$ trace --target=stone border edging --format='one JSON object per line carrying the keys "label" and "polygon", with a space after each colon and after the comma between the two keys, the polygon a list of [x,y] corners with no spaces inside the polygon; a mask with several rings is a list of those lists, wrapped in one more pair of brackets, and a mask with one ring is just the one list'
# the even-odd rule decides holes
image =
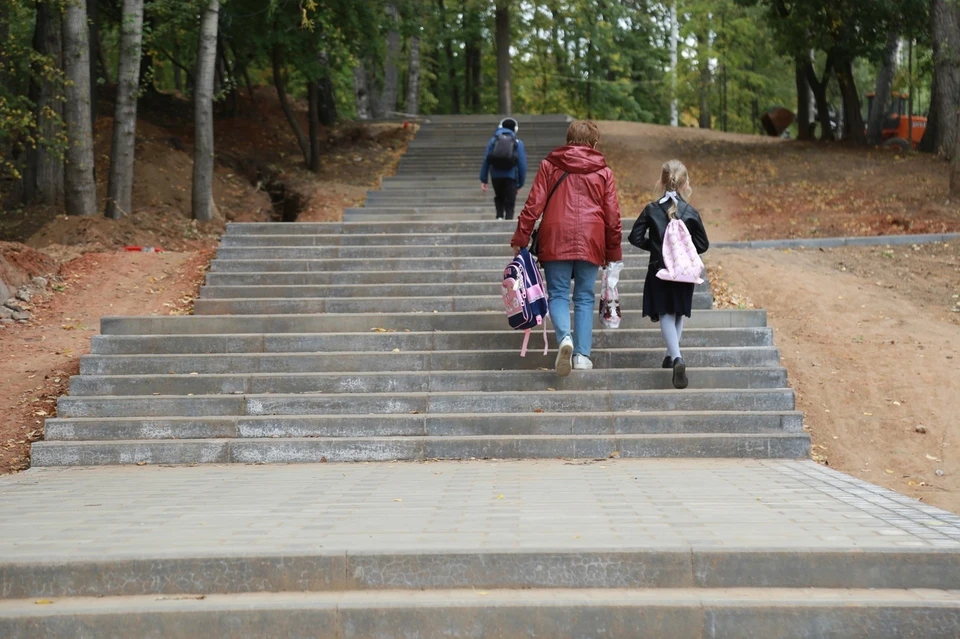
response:
{"label": "stone border edging", "polygon": [[960,233],[943,233],[938,234],[867,236],[770,240],[761,240],[734,242],[718,242],[711,245],[715,248],[777,249],[796,248],[831,248],[849,246],[886,246],[948,242],[954,240],[960,240]]}

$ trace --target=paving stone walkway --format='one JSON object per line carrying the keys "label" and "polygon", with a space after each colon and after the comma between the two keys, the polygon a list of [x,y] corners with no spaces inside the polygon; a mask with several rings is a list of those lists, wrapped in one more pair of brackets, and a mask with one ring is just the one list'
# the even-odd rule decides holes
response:
{"label": "paving stone walkway", "polygon": [[0,562],[150,556],[260,553],[552,549],[562,550],[678,547],[828,548],[854,550],[861,548],[960,548],[960,517],[807,461],[699,460],[609,460],[597,462],[538,460],[328,465],[165,467],[154,468],[42,469],[0,479]]}

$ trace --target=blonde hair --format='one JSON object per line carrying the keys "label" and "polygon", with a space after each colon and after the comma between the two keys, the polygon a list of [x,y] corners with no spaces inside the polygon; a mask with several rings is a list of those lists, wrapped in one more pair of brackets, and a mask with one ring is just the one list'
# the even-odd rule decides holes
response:
{"label": "blonde hair", "polygon": [[594,147],[598,144],[600,136],[598,127],[595,123],[589,120],[578,120],[571,123],[567,130],[566,139],[567,145],[574,145]]}
{"label": "blonde hair", "polygon": [[[675,192],[685,199],[689,198],[692,191],[689,181],[688,170],[681,161],[675,159],[666,162],[662,165],[660,177],[654,188],[655,198],[660,201],[667,192]],[[671,199],[667,215],[671,218],[676,218],[677,203]]]}

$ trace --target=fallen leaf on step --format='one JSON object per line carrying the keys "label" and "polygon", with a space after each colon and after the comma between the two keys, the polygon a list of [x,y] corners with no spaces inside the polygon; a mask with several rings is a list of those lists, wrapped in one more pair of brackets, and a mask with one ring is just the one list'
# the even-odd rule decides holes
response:
{"label": "fallen leaf on step", "polygon": [[497,497],[497,499],[503,499],[504,497],[504,495],[503,494],[499,494]]}
{"label": "fallen leaf on step", "polygon": [[894,471],[889,469],[886,469],[885,472],[889,474],[894,474]]}
{"label": "fallen leaf on step", "polygon": [[398,498],[396,498],[392,501],[397,502],[402,502],[402,499]]}
{"label": "fallen leaf on step", "polygon": [[135,463],[137,464],[136,465],[140,466],[144,466],[148,463],[144,461],[139,461]]}
{"label": "fallen leaf on step", "polygon": [[55,603],[51,600],[47,599],[39,599],[35,601],[35,604],[45,605],[47,604],[51,604]]}
{"label": "fallen leaf on step", "polygon": [[614,452],[610,453],[609,457],[613,459],[616,459],[620,457],[620,452],[618,451],[612,451]]}
{"label": "fallen leaf on step", "polygon": [[398,348],[396,348],[394,349],[393,350],[394,353],[399,353],[400,351],[400,349]]}
{"label": "fallen leaf on step", "polygon": [[537,408],[532,412],[537,413],[542,413],[545,411],[541,408]]}

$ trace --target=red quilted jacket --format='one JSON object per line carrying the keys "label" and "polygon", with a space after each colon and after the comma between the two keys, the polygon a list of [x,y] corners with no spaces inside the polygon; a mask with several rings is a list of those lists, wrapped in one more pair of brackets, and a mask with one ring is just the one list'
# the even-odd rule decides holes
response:
{"label": "red quilted jacket", "polygon": [[[586,146],[563,146],[550,153],[541,165],[518,221],[517,229],[511,241],[511,246],[526,247],[537,220],[543,212],[539,236],[539,259],[544,262],[574,260],[583,260],[599,265],[622,260],[622,233],[619,207],[613,174],[599,151]],[[543,206],[551,190],[565,172],[571,173],[557,188],[544,213]]]}

